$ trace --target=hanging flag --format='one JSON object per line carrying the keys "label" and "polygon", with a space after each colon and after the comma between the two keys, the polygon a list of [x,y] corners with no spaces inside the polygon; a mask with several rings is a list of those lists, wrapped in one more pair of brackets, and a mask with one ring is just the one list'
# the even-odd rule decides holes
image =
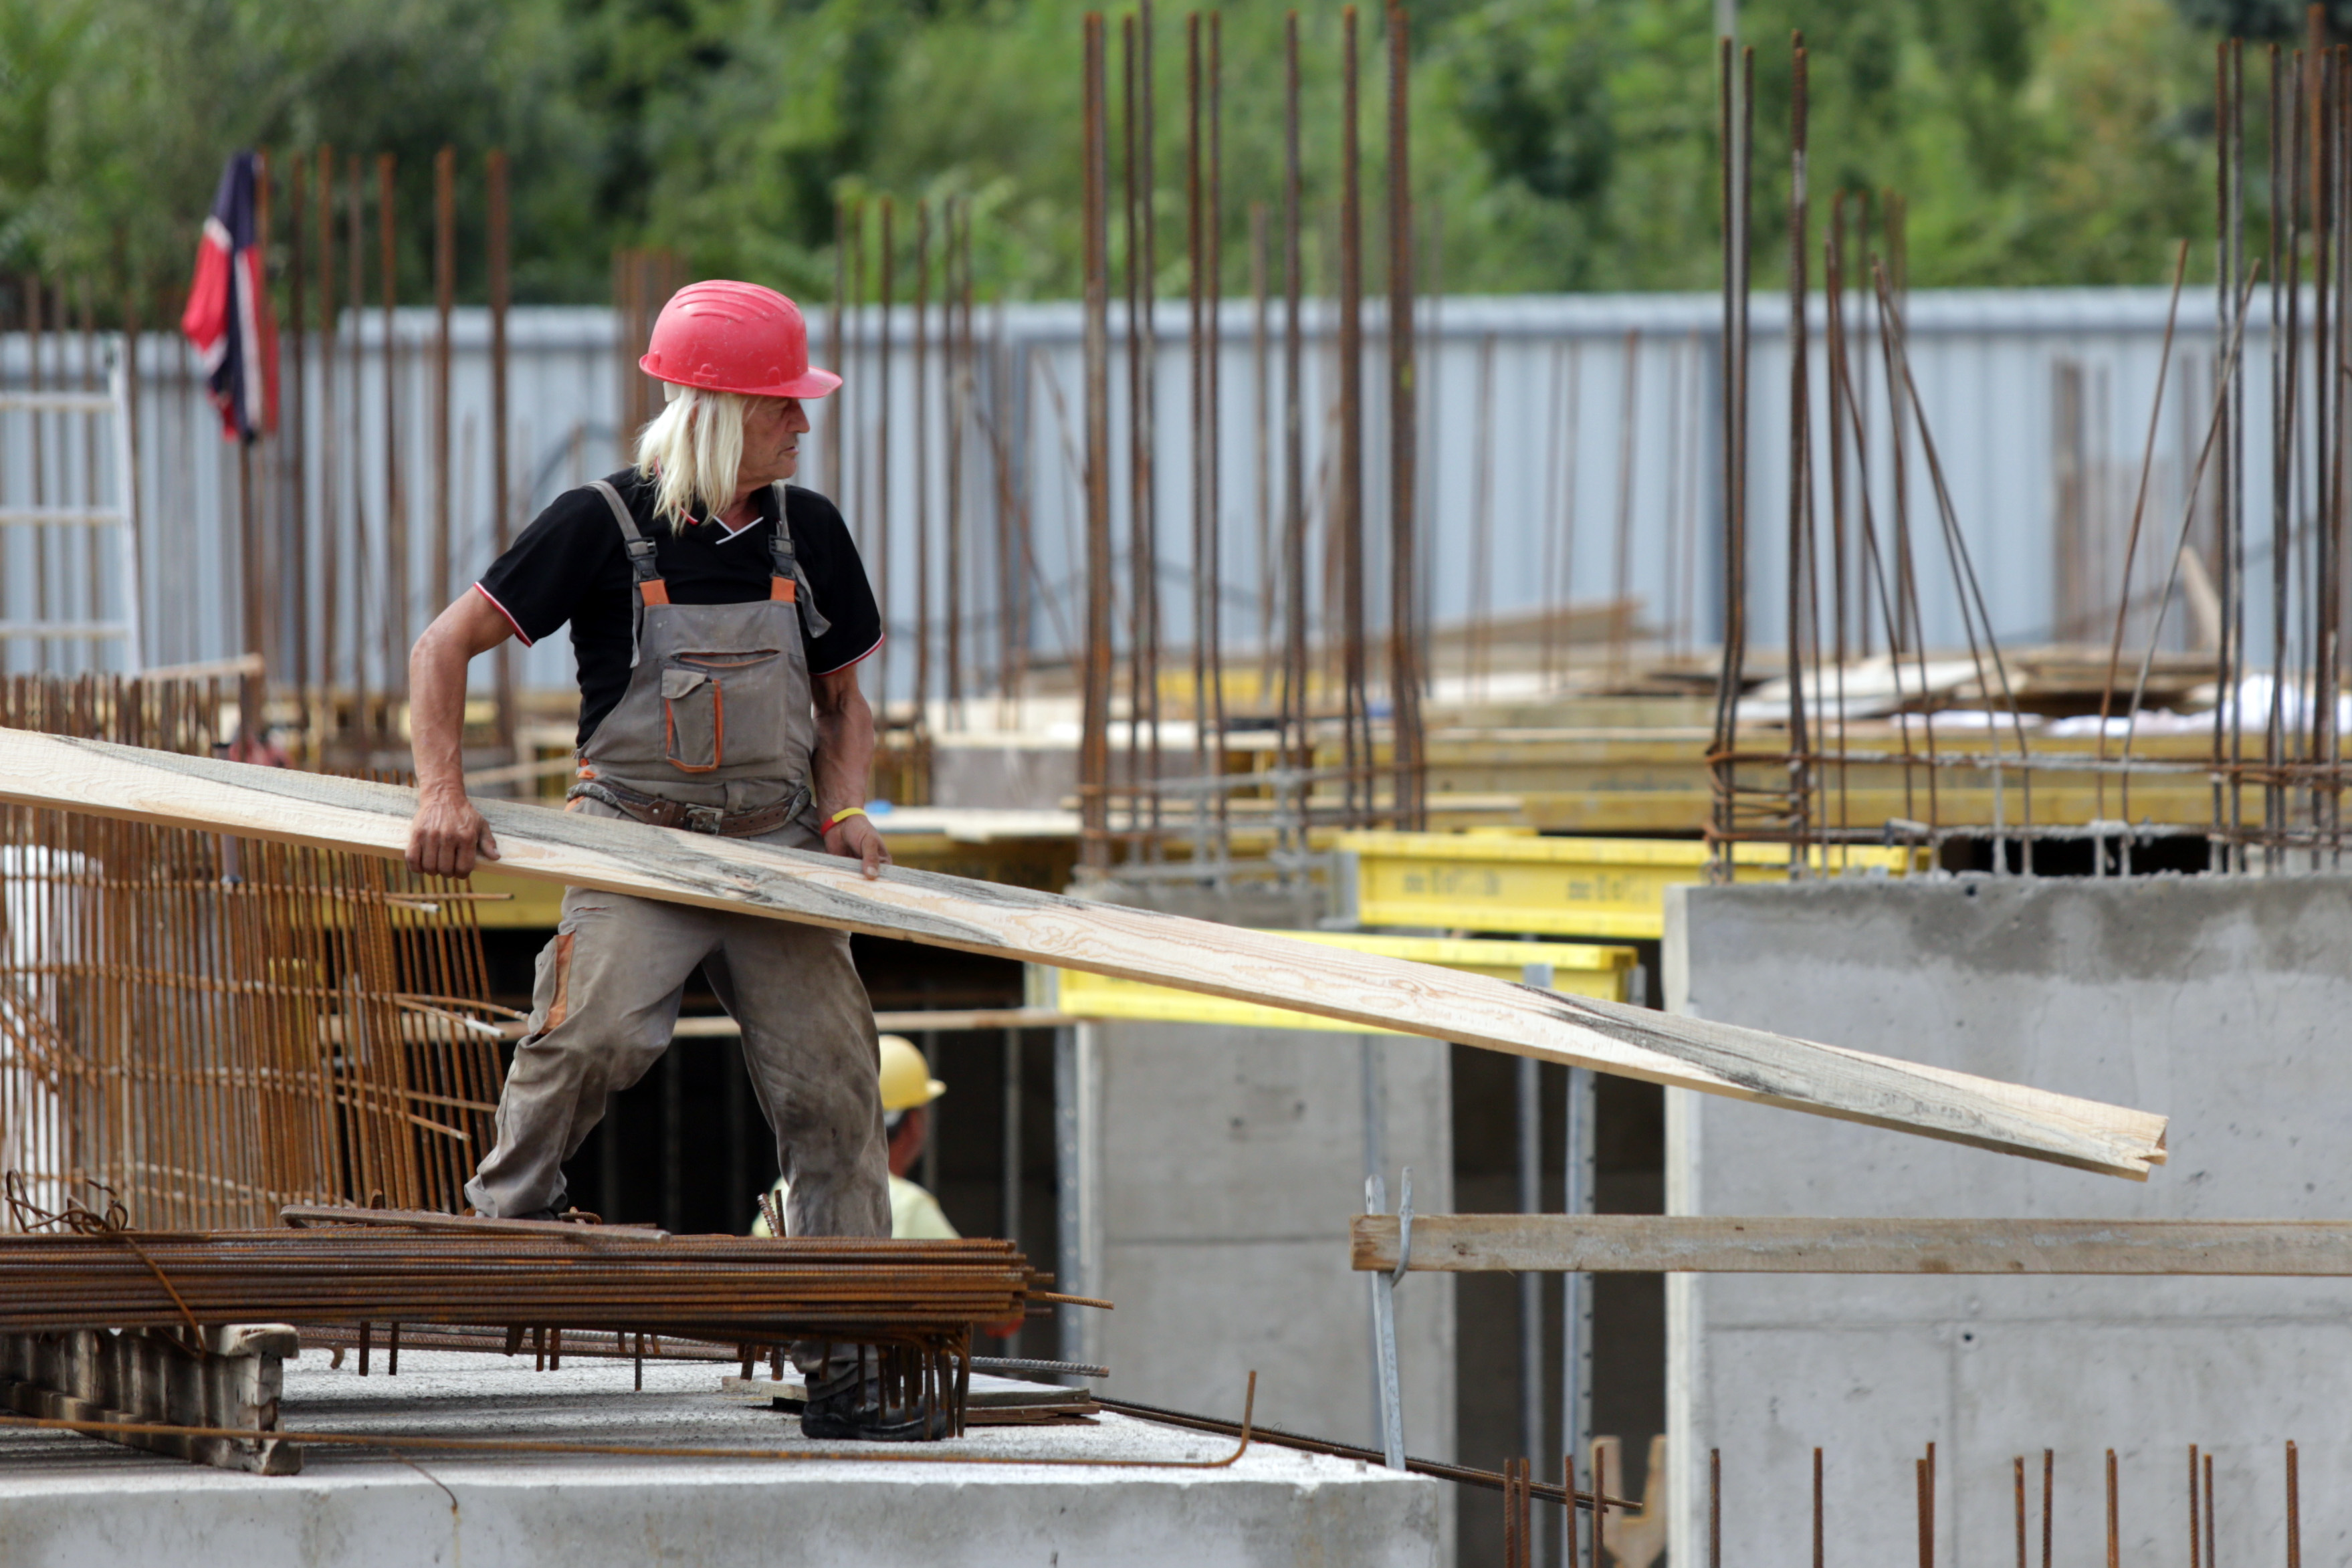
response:
{"label": "hanging flag", "polygon": [[278,368],[274,326],[269,312],[257,208],[260,160],[252,151],[233,153],[223,172],[211,214],[205,223],[181,329],[198,353],[207,377],[210,395],[222,415],[225,437],[252,441],[275,430],[278,412]]}

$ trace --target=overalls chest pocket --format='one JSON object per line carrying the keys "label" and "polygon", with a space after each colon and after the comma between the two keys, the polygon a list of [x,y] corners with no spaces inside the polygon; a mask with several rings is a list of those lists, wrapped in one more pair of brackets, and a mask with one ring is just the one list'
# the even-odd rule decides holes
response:
{"label": "overalls chest pocket", "polygon": [[777,650],[756,650],[736,653],[683,653],[670,656],[662,667],[660,684],[664,725],[664,755],[681,772],[700,773],[781,761],[784,747],[784,716],[776,663],[781,655]]}

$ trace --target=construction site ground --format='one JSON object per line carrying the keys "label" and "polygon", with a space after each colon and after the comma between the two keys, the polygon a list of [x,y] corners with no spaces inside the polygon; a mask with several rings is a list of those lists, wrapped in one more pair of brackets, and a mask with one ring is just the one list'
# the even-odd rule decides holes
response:
{"label": "construction site ground", "polygon": [[[0,1563],[12,1568],[109,1561],[273,1568],[321,1562],[365,1565],[743,1563],[896,1565],[1315,1562],[1418,1566],[1439,1563],[1439,1482],[1366,1464],[1255,1444],[1227,1468],[1151,1468],[1225,1458],[1235,1441],[1104,1413],[1089,1425],[980,1427],[955,1440],[899,1449],[804,1440],[796,1416],[720,1396],[720,1379],[736,1369],[706,1362],[647,1362],[640,1392],[626,1359],[576,1360],[537,1373],[530,1359],[410,1351],[388,1377],[379,1345],[369,1377],[358,1375],[356,1354],[311,1350],[286,1364],[283,1419],[289,1429],[662,1448],[787,1448],[827,1457],[782,1459],[463,1453],[305,1444],[300,1475],[268,1478],[205,1469],[54,1430],[0,1429]],[[1020,1463],[1048,1457],[1098,1461],[1089,1467]]]}

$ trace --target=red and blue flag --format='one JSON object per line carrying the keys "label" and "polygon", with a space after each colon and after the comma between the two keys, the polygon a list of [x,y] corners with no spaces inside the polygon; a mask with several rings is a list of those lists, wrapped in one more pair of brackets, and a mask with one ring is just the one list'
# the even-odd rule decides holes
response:
{"label": "red and blue flag", "polygon": [[259,160],[252,151],[233,153],[224,170],[200,245],[190,294],[181,322],[182,331],[197,351],[206,374],[211,399],[221,413],[225,436],[250,442],[275,430],[278,413],[278,369],[274,326],[269,310],[257,202]]}

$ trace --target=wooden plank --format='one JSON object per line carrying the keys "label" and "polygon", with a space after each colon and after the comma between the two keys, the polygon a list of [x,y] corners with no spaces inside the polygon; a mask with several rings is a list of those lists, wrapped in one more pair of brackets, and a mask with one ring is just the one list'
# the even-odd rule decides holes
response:
{"label": "wooden plank", "polygon": [[[1633,948],[1570,943],[1419,937],[1339,932],[1298,932],[1289,938],[1517,981],[1532,963],[1551,967],[1553,991],[1622,1002],[1638,957]],[[1261,1003],[1246,1002],[1090,974],[1042,967],[1032,971],[1031,998],[1082,1019],[1201,1023],[1233,1027],[1291,1029],[1360,1032],[1361,1026]]]}
{"label": "wooden plank", "polygon": [[[1597,999],[1559,996],[1502,981],[1129,907],[896,868],[871,881],[844,859],[555,811],[520,802],[483,800],[508,873],[1021,959],[1250,1001],[1932,1136],[2140,1180],[2164,1157],[2164,1117],[1961,1073]],[[17,731],[0,731],[0,800],[394,858],[404,855],[415,796],[404,788]]]}
{"label": "wooden plank", "polygon": [[[1472,1214],[1415,1217],[1410,1269],[1440,1271],[2167,1275],[2352,1277],[2352,1221],[1832,1218]],[[1393,1270],[1400,1246],[1397,1217],[1365,1215],[1351,1224],[1351,1266],[1360,1270]]]}

